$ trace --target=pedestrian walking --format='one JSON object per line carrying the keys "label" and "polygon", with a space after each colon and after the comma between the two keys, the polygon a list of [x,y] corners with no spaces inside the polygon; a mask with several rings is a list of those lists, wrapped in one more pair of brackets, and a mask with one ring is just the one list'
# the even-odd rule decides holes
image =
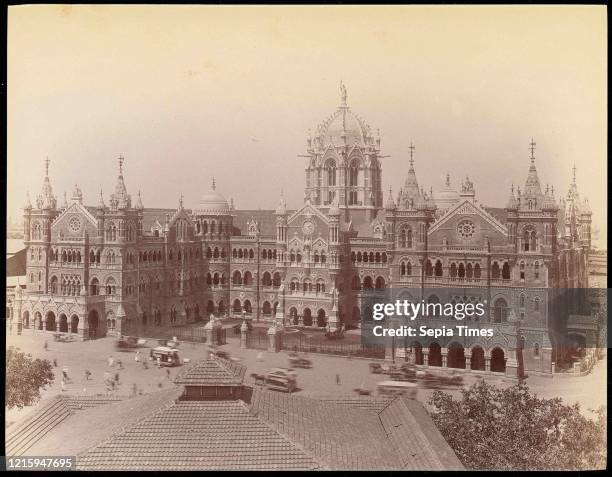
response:
{"label": "pedestrian walking", "polygon": [[90,379],[91,373],[87,368],[84,372],[85,376],[85,380],[88,381]]}
{"label": "pedestrian walking", "polygon": [[62,370],[62,378],[67,382],[69,381],[68,370],[65,366]]}
{"label": "pedestrian walking", "polygon": [[339,385],[340,385],[340,375],[338,374],[336,374],[336,384]]}
{"label": "pedestrian walking", "polygon": [[157,358],[157,367],[160,368],[161,368],[161,358],[159,355]]}
{"label": "pedestrian walking", "polygon": [[135,358],[134,358],[136,363],[140,362],[140,353],[138,350],[135,354]]}
{"label": "pedestrian walking", "polygon": [[117,359],[117,365],[120,370],[123,370],[124,369],[122,363],[121,359]]}
{"label": "pedestrian walking", "polygon": [[44,350],[47,351],[48,351],[48,343],[46,340],[44,343]]}
{"label": "pedestrian walking", "polygon": [[53,362],[53,366],[56,367],[58,366],[57,361],[54,357]]}
{"label": "pedestrian walking", "polygon": [[114,379],[117,384],[119,383],[120,377],[119,373],[117,372],[115,373],[115,377]]}
{"label": "pedestrian walking", "polygon": [[170,380],[170,369],[168,368],[166,368],[166,371],[167,379]]}

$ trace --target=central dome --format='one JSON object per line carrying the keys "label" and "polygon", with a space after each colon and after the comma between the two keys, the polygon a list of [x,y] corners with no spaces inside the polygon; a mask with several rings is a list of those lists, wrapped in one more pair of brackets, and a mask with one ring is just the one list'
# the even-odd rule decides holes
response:
{"label": "central dome", "polygon": [[340,107],[334,113],[317,128],[317,135],[324,145],[357,145],[364,146],[369,142],[370,134],[369,126],[363,120],[357,116],[347,107]]}
{"label": "central dome", "polygon": [[216,191],[216,186],[213,178],[212,188],[210,191],[202,195],[201,199],[195,213],[198,215],[225,215],[230,213],[230,208],[227,201],[223,195]]}
{"label": "central dome", "polygon": [[329,146],[366,146],[374,144],[374,139],[371,133],[370,126],[360,117],[352,112],[346,103],[346,88],[341,83],[341,103],[335,112],[320,124],[318,126],[315,133],[315,148],[323,149]]}

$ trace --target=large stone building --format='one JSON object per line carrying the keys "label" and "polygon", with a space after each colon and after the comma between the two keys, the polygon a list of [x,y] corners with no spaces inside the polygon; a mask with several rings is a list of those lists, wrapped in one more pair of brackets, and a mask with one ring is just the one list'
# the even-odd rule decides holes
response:
{"label": "large stone building", "polygon": [[289,210],[282,195],[276,210],[235,210],[217,190],[213,179],[212,187],[192,209],[184,209],[182,197],[176,209],[145,209],[139,193],[134,203],[124,181],[122,157],[115,189],[106,204],[101,191],[97,205],[86,205],[79,187],[59,206],[51,186],[47,164],[42,190],[33,207],[28,198],[24,213],[25,242],[27,250],[27,289],[14,298],[15,314],[24,330],[69,332],[92,338],[119,332],[129,324],[157,327],[177,326],[206,319],[211,315],[275,318],[295,326],[335,328],[357,324],[370,313],[362,308],[362,293],[368,289],[405,288],[408,297],[430,301],[449,300],[487,303],[487,314],[481,321],[495,327],[496,335],[488,341],[452,343],[406,343],[397,353],[420,363],[463,367],[515,373],[520,348],[525,369],[550,373],[555,334],[549,311],[550,289],[587,287],[591,216],[587,201],[579,197],[575,175],[566,198],[557,201],[550,186],[543,190],[536,167],[533,143],[524,188],[511,189],[504,208],[485,207],[477,201],[475,185],[466,177],[457,191],[448,177],[441,191],[427,191],[418,183],[412,146],[406,180],[397,196],[384,199],[380,137],[346,105],[346,91],[342,85],[340,106],[307,137],[304,204],[298,210]]}

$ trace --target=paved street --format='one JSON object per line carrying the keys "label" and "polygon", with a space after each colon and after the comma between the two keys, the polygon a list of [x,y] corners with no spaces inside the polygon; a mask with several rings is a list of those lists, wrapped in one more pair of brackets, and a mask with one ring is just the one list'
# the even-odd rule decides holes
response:
{"label": "paved street", "polygon": [[[95,394],[108,392],[103,381],[105,371],[114,376],[118,371],[120,378],[115,394],[130,395],[135,384],[139,392],[147,393],[173,385],[167,374],[167,368],[159,369],[151,364],[147,370],[134,360],[135,352],[119,352],[114,349],[115,339],[110,337],[92,341],[64,343],[53,341],[52,335],[26,333],[20,336],[12,335],[7,337],[7,343],[18,347],[36,357],[57,361],[58,366],[55,370],[56,380],[52,386],[42,392],[43,399],[61,392],[61,369],[66,366],[72,382],[66,385],[64,392],[70,394]],[[359,387],[375,391],[376,383],[388,379],[383,375],[371,374],[367,365],[372,360],[312,354],[307,356],[315,365],[310,369],[297,369],[299,393],[313,396],[325,394],[354,394],[353,389]],[[583,377],[560,377],[550,378],[533,376],[527,380],[531,390],[541,396],[549,398],[559,396],[568,402],[580,402],[582,409],[595,408],[606,403],[606,359],[599,362],[591,374]],[[252,349],[239,349],[239,339],[231,337],[226,345],[221,347],[248,367],[245,380],[247,384],[253,384],[251,373],[262,373],[273,367],[289,367],[287,352],[273,353]],[[188,358],[192,361],[205,358],[207,350],[204,344],[180,343],[180,358]],[[32,410],[27,408],[20,411],[13,410],[7,413],[7,422],[12,422]],[[512,385],[514,381],[490,375],[486,380],[501,386]],[[432,391],[427,389],[420,389],[418,399],[426,403]],[[112,355],[115,361],[121,359],[124,370],[115,366],[109,369],[108,358]],[[465,384],[471,384],[476,378],[466,373]],[[181,368],[170,368],[171,380]],[[89,381],[85,380],[85,368],[92,373]],[[143,357],[148,357],[149,349],[144,347],[141,351]],[[156,341],[149,341],[146,345],[157,346]],[[48,350],[43,349],[45,340],[48,344]],[[337,374],[341,383],[335,382]],[[453,394],[458,395],[458,390],[453,390]]]}

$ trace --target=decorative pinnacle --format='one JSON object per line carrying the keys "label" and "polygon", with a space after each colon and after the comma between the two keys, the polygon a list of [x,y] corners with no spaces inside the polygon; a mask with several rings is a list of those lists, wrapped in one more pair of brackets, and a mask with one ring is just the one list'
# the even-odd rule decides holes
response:
{"label": "decorative pinnacle", "polygon": [[449,187],[450,187],[450,175],[447,171],[446,178],[446,186]]}
{"label": "decorative pinnacle", "polygon": [[347,105],[347,93],[346,88],[341,79],[340,84],[341,106],[344,107],[348,106]]}
{"label": "decorative pinnacle", "polygon": [[[183,193],[181,193],[179,200],[179,205],[182,210],[183,207]],[[139,194],[140,196],[140,193]]]}
{"label": "decorative pinnacle", "polygon": [[120,154],[118,159],[119,167],[119,174],[122,175],[123,171],[123,166],[124,158],[122,154]]}
{"label": "decorative pinnacle", "polygon": [[410,167],[413,168],[414,161],[413,156],[415,149],[415,147],[413,143],[411,142],[409,147],[410,151]]}
{"label": "decorative pinnacle", "polygon": [[574,163],[573,168],[573,183],[575,186],[576,182],[576,167]]}
{"label": "decorative pinnacle", "polygon": [[48,155],[45,160],[45,177],[48,177],[49,167],[50,161],[48,157]]}
{"label": "decorative pinnacle", "polygon": [[536,143],[535,143],[533,138],[531,138],[530,146],[531,154],[530,158],[533,165],[535,159],[534,154]]}
{"label": "decorative pinnacle", "polygon": [[216,190],[216,186],[215,179],[213,176],[212,181],[212,189],[213,191]]}

